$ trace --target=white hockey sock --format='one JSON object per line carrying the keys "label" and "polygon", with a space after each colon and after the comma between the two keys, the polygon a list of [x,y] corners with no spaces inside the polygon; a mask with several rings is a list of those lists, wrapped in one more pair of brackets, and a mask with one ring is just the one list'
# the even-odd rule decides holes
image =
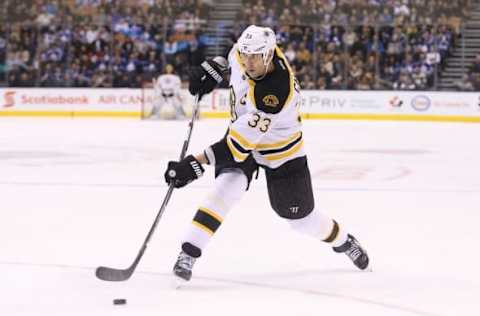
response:
{"label": "white hockey sock", "polygon": [[343,244],[347,239],[347,233],[336,221],[325,215],[321,212],[317,210],[314,210],[307,216],[301,219],[289,220],[288,221],[292,228],[297,231],[329,243],[333,247],[337,247]]}
{"label": "white hockey sock", "polygon": [[183,243],[189,243],[197,247],[202,251],[206,246],[232,207],[240,200],[247,188],[247,177],[240,171],[221,173],[216,179],[214,184],[214,188],[201,205],[196,213],[183,241]]}

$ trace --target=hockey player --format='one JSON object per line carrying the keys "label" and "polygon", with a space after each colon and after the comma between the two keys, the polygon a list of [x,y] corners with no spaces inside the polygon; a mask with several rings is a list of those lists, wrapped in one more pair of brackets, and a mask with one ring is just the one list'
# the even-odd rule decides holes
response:
{"label": "hockey player", "polygon": [[[330,244],[335,252],[346,254],[359,269],[365,270],[369,264],[369,259],[365,250],[353,236],[347,233],[343,227],[315,207],[311,179],[306,157],[298,109],[301,98],[299,86],[282,51],[277,47],[274,32],[269,28],[250,25],[241,35],[229,54],[228,60],[231,71],[230,82],[230,99],[232,120],[225,137],[205,149],[203,153],[194,156],[190,155],[178,162],[170,161],[164,176],[167,183],[173,182],[178,189],[203,175],[204,169],[202,165],[210,165],[215,167],[215,181],[214,188],[198,209],[183,241],[180,253],[173,269],[175,275],[184,280],[190,280],[194,263],[200,256],[231,208],[237,203],[248,188],[253,174],[259,166],[265,170],[269,198],[271,206],[278,215],[287,220],[293,229]],[[190,75],[189,93],[203,95],[212,91],[222,80],[221,65],[212,60],[206,60],[200,67],[194,68]]]}
{"label": "hockey player", "polygon": [[175,118],[180,119],[185,118],[185,113],[182,106],[182,101],[180,93],[181,85],[181,81],[179,75],[174,74],[174,70],[173,65],[167,64],[165,68],[165,73],[159,76],[155,82],[154,80],[155,99],[154,106],[152,112],[152,117],[160,118],[162,109],[165,104],[169,104],[175,111]]}

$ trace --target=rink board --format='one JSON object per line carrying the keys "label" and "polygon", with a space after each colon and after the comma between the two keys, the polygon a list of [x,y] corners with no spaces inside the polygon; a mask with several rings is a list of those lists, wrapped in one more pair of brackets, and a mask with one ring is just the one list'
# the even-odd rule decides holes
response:
{"label": "rink board", "polygon": [[[480,93],[472,92],[381,91],[332,91],[306,90],[302,93],[302,99],[298,106],[303,119],[377,120],[424,121],[480,122]],[[0,116],[67,117],[101,117],[140,118],[144,101],[142,89],[49,89],[11,88],[13,89],[0,89]],[[203,98],[200,104],[201,115],[205,118],[230,118],[229,89],[218,89]],[[193,106],[193,99],[185,89],[182,93],[187,108]]]}

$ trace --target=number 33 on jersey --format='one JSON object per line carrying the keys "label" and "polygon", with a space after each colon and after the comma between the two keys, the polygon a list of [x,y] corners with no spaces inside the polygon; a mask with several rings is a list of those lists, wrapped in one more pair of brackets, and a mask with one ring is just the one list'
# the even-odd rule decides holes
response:
{"label": "number 33 on jersey", "polygon": [[232,120],[227,137],[227,144],[235,161],[240,162],[246,159],[251,152],[258,164],[272,168],[276,168],[285,162],[305,155],[301,130],[301,123],[298,111],[299,103],[301,102],[300,89],[287,61],[280,49],[276,46],[273,59],[274,70],[260,80],[254,80],[248,77],[241,63],[237,45],[235,45],[229,53],[229,64],[231,69],[230,86],[230,96],[231,116]]}

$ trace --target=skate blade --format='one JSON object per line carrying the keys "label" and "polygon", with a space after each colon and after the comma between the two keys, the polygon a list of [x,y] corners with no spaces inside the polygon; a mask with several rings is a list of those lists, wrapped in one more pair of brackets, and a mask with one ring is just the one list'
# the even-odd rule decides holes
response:
{"label": "skate blade", "polygon": [[181,289],[186,287],[188,283],[186,280],[179,277],[175,275],[174,275],[171,280],[171,288],[175,290],[181,290]]}
{"label": "skate blade", "polygon": [[373,268],[370,262],[367,267],[364,269],[360,271],[364,272],[373,272]]}

